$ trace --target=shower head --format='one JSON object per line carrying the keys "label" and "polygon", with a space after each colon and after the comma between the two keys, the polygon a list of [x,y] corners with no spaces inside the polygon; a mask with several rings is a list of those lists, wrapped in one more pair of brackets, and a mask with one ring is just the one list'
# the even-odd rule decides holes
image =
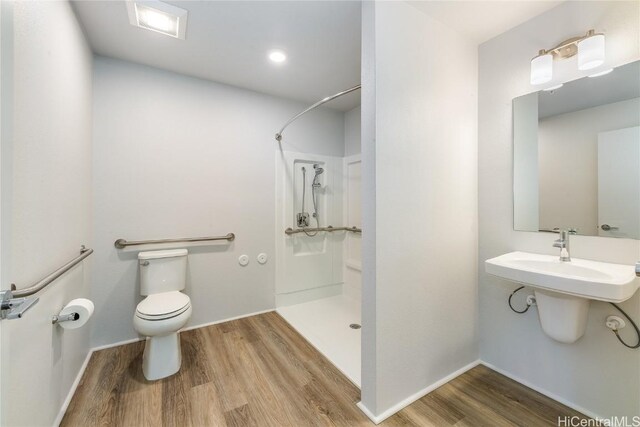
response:
{"label": "shower head", "polygon": [[316,177],[324,172],[324,169],[323,168],[318,165],[320,164],[314,164],[313,167],[315,171]]}

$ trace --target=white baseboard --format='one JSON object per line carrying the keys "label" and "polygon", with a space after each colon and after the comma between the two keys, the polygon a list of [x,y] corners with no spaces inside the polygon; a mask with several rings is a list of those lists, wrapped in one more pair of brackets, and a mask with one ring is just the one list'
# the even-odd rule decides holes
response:
{"label": "white baseboard", "polygon": [[377,417],[361,402],[363,401],[359,401],[356,405],[369,419],[377,425],[378,424],[384,420],[379,417]]}
{"label": "white baseboard", "polygon": [[180,331],[186,331],[206,327],[215,325],[231,321],[263,314],[275,311],[273,307],[272,309],[269,309],[251,313],[233,317],[206,323],[190,326],[183,329]]}
{"label": "white baseboard", "polygon": [[405,399],[388,409],[384,411],[379,415],[375,415],[361,402],[357,403],[358,408],[372,421],[376,424],[378,424],[426,395],[441,386],[480,364],[481,360],[477,360],[457,370]]}
{"label": "white baseboard", "polygon": [[106,349],[117,347],[124,345],[133,343],[144,340],[146,338],[142,337],[136,337],[138,338],[134,338],[126,340],[108,344],[103,345],[92,348],[91,351],[94,352],[100,351]]}
{"label": "white baseboard", "polygon": [[59,411],[58,415],[54,421],[53,425],[57,427],[59,426],[73,397],[78,386],[87,367],[94,350],[90,349],[76,377],[62,406]]}
{"label": "white baseboard", "polygon": [[[275,309],[270,309],[266,310],[260,311],[242,315],[210,322],[194,325],[181,329],[180,332],[195,329],[201,328],[244,318],[275,311]],[[94,352],[106,349],[112,348],[145,340],[147,337],[139,337],[112,343],[103,345],[92,348]]]}
{"label": "white baseboard", "polygon": [[480,363],[485,366],[517,382],[542,394],[560,403],[585,415],[593,419],[604,419],[604,417],[598,415],[562,397],[548,391],[516,376],[487,362],[481,360]]}

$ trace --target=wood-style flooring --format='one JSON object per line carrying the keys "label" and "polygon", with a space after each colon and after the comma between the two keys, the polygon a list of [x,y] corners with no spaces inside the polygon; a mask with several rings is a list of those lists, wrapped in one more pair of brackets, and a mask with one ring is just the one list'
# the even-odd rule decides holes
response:
{"label": "wood-style flooring", "polygon": [[[145,381],[141,367],[144,342],[140,342],[95,352],[62,421],[61,426],[295,426],[373,426],[371,422],[356,406],[361,392],[326,359],[274,312],[180,333],[183,361],[179,374],[154,382]],[[559,416],[582,415],[483,366],[478,366],[417,401],[380,425],[387,426],[556,426]]]}

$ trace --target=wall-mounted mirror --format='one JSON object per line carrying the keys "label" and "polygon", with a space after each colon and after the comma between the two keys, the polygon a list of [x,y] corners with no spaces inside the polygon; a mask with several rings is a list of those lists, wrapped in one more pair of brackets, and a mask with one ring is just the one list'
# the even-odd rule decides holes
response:
{"label": "wall-mounted mirror", "polygon": [[581,78],[552,90],[536,92],[513,99],[514,177],[514,229],[521,231],[556,231],[560,229],[574,230],[575,234],[640,239],[640,60],[617,68],[605,75]]}

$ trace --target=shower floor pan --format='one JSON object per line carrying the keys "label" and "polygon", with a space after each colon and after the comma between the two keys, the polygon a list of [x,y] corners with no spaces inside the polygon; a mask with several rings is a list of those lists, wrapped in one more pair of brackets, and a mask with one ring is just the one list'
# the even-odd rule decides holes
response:
{"label": "shower floor pan", "polygon": [[360,387],[361,379],[361,329],[354,329],[349,325],[361,323],[361,315],[360,302],[341,295],[279,308],[275,310],[314,347],[326,357],[346,376],[357,386]]}

